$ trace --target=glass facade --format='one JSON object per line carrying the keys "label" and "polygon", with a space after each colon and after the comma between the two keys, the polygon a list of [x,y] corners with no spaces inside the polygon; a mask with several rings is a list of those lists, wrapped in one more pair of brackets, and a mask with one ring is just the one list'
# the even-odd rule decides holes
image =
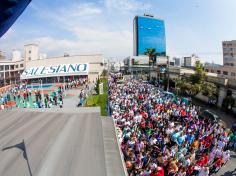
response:
{"label": "glass facade", "polygon": [[163,56],[166,56],[166,45],[165,28],[164,21],[162,20],[150,17],[146,17],[136,16],[134,20],[134,55],[138,56],[139,55],[144,55],[146,49],[151,48],[155,48],[156,52]]}

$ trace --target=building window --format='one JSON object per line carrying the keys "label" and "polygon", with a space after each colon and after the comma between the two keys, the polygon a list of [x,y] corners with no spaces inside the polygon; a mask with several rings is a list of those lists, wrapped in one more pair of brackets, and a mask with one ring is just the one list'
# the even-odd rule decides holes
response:
{"label": "building window", "polygon": [[14,70],[14,65],[11,65],[10,68],[12,70]]}
{"label": "building window", "polygon": [[209,72],[209,70],[207,69],[204,70],[207,72]]}
{"label": "building window", "polygon": [[227,71],[223,71],[223,75],[228,75],[228,72]]}
{"label": "building window", "polygon": [[233,72],[231,72],[231,76],[235,76],[235,73]]}
{"label": "building window", "polygon": [[18,65],[15,65],[16,70],[18,67]]}
{"label": "building window", "polygon": [[31,50],[29,50],[29,54],[31,54]]}
{"label": "building window", "polygon": [[0,71],[3,71],[4,70],[4,66],[2,64],[0,67]]}
{"label": "building window", "polygon": [[20,67],[23,67],[23,64],[20,64]]}
{"label": "building window", "polygon": [[9,77],[9,72],[5,72],[5,77]]}
{"label": "building window", "polygon": [[221,74],[221,70],[217,70],[217,74]]}
{"label": "building window", "polygon": [[30,62],[31,58],[31,57],[29,57],[28,59]]}
{"label": "building window", "polygon": [[5,65],[5,70],[9,70],[9,65]]}

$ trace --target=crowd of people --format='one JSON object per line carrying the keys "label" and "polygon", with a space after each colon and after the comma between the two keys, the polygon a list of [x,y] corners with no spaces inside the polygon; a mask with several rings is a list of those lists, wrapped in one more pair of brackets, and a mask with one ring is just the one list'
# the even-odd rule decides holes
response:
{"label": "crowd of people", "polygon": [[[33,89],[28,85],[26,83],[13,86],[9,89],[5,91],[0,93],[0,110],[2,110],[8,107],[8,102],[12,101],[16,103],[16,107],[30,108],[34,107],[35,108],[47,108],[58,107],[58,105],[61,109],[63,106],[63,101],[64,93],[66,90],[80,87],[86,85],[85,89],[86,91],[87,85],[87,80],[86,78],[82,78],[80,79],[72,80],[68,80],[66,83],[61,85],[57,87],[57,89],[49,93],[43,93],[42,89]],[[83,104],[85,98],[85,94],[83,89],[82,89],[79,95],[80,101],[83,106]]]}
{"label": "crowd of people", "polygon": [[121,149],[123,153],[124,160],[129,176],[207,176],[217,173],[222,166],[225,165],[230,158],[229,144],[232,140],[232,136],[236,136],[231,131],[227,129],[221,124],[205,119],[199,118],[199,107],[195,106],[191,103],[187,105],[178,98],[174,100],[162,91],[147,83],[134,80],[128,80],[121,84],[117,84],[117,78],[113,76],[109,86],[109,100],[113,118],[118,129],[118,136]]}

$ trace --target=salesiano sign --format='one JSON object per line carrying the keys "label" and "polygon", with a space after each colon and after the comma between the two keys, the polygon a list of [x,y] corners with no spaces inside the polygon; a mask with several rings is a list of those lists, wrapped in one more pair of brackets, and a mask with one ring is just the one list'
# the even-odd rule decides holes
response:
{"label": "salesiano sign", "polygon": [[80,75],[87,75],[88,73],[89,67],[88,69],[89,64],[85,63],[87,64],[64,64],[52,66],[33,67],[28,69],[25,69],[23,73],[21,75],[21,79],[33,78],[44,77],[61,76]]}

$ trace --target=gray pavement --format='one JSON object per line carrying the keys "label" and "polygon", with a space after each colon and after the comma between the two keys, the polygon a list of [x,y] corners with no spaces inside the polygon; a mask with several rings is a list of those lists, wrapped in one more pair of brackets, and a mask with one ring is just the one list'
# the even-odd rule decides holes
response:
{"label": "gray pavement", "polygon": [[[16,147],[2,151],[3,148],[20,144],[24,138],[29,165],[33,176],[94,176],[92,175],[100,176],[113,175],[112,172],[122,176],[123,170],[122,164],[119,154],[119,150],[110,145],[118,145],[114,139],[112,144],[104,143],[103,137],[107,135],[107,139],[112,139],[114,136],[114,129],[109,127],[104,130],[101,118],[99,114],[98,108],[82,108],[72,109],[66,108],[64,109],[39,110],[31,109],[21,109],[10,111],[0,111],[0,176],[26,176],[30,175],[26,159],[25,159],[22,151]],[[107,172],[107,165],[111,159],[115,160],[117,165]],[[107,148],[113,148],[110,154],[107,150]],[[104,144],[108,145],[104,149]],[[103,134],[104,131],[108,134]]]}

